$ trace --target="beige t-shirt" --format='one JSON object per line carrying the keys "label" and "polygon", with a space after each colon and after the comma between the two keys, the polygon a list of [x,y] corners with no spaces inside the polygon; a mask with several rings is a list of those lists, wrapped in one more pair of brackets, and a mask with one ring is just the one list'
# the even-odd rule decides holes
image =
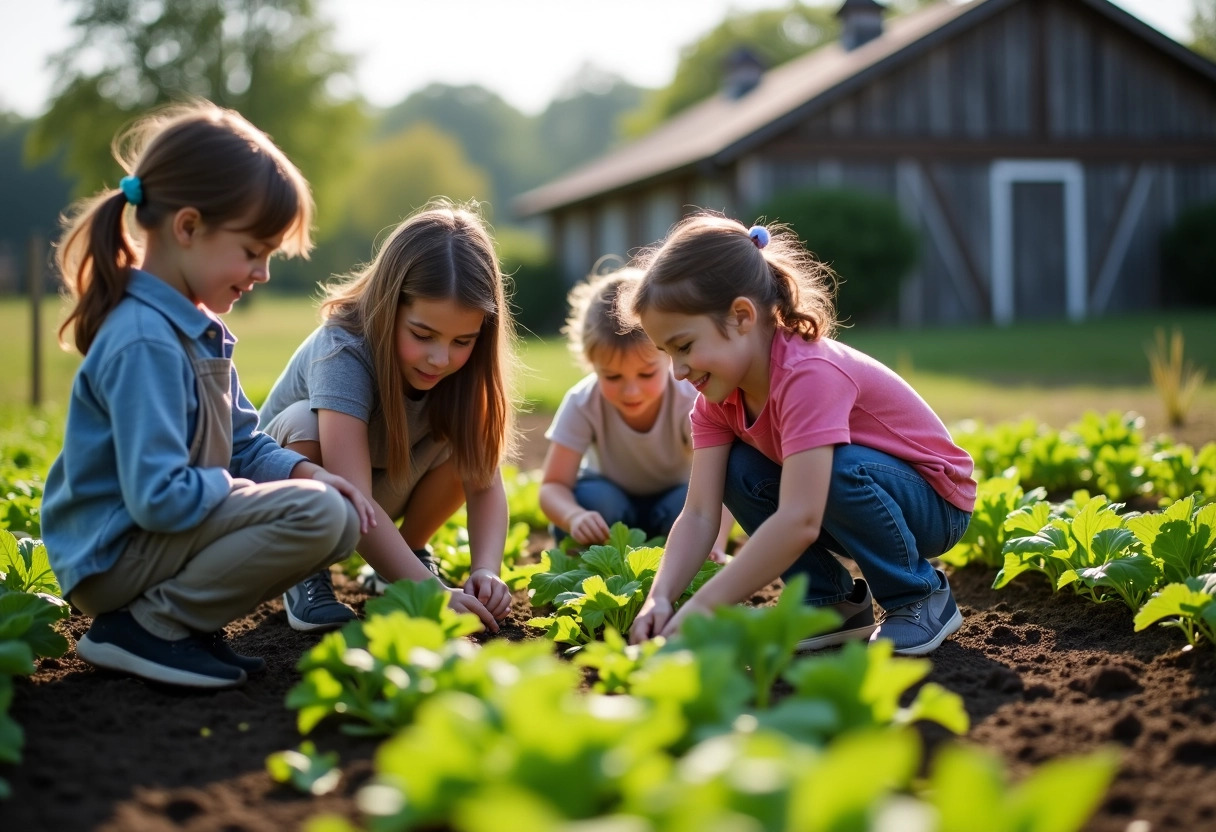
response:
{"label": "beige t-shirt", "polygon": [[619,412],[602,397],[596,375],[592,372],[567,391],[545,437],[583,455],[580,473],[597,473],[632,495],[648,497],[689,481],[692,455],[690,412],[698,394],[690,383],[669,377],[658,416],[650,431],[640,433],[628,426]]}

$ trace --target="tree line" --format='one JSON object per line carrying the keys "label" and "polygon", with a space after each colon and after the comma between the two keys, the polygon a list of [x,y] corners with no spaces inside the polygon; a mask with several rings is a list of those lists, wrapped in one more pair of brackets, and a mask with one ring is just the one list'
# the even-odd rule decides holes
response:
{"label": "tree line", "polygon": [[[235,109],[273,136],[311,181],[318,202],[318,249],[310,261],[279,264],[273,288],[310,292],[317,282],[371,258],[374,241],[413,209],[437,194],[482,201],[511,267],[541,268],[548,253],[539,237],[510,216],[511,199],[649,130],[719,89],[727,57],[743,46],[771,68],[836,38],[838,1],[815,6],[797,2],[769,10],[730,13],[718,26],[682,49],[673,81],[662,89],[644,89],[594,67],[583,67],[542,114],[527,116],[484,87],[432,84],[386,110],[374,109],[357,94],[351,73],[354,59],[333,47],[333,24],[322,16],[315,0],[75,0],[74,43],[52,58],[55,91],[45,114],[31,121],[0,112],[0,176],[7,198],[0,201],[0,289],[6,262],[21,264],[31,232],[53,240],[59,212],[75,197],[115,184],[122,174],[110,155],[109,139],[124,124],[153,106],[196,95]],[[1192,46],[1216,57],[1216,0],[1193,0]],[[933,0],[896,0],[888,4],[896,15]]]}

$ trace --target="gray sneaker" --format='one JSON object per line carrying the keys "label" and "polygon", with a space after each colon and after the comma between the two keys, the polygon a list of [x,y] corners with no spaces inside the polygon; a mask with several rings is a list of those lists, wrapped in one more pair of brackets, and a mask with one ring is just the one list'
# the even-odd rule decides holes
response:
{"label": "gray sneaker", "polygon": [[[382,595],[385,591],[390,582],[382,576],[368,563],[360,568],[357,579],[360,586],[367,592],[374,595]],[[424,566],[435,576],[439,578],[439,568],[429,547],[424,547],[414,553]]]}
{"label": "gray sneaker", "polygon": [[867,583],[861,579],[855,579],[854,586],[849,598],[828,607],[840,614],[843,620],[839,627],[832,631],[799,641],[795,648],[796,652],[808,652],[842,644],[851,640],[867,640],[875,628],[875,621],[872,596]]}
{"label": "gray sneaker", "polygon": [[961,627],[963,617],[953,598],[946,575],[940,569],[936,569],[940,584],[940,588],[923,600],[886,611],[881,618],[879,625],[870,638],[871,642],[883,639],[893,642],[895,654],[915,656],[928,654],[940,646],[943,641]]}
{"label": "gray sneaker", "polygon": [[357,619],[355,611],[335,599],[331,571],[327,568],[308,577],[283,594],[283,603],[290,626],[295,630],[303,632],[321,632],[338,629],[348,622]]}
{"label": "gray sneaker", "polygon": [[203,639],[194,635],[176,640],[162,639],[143,628],[125,608],[100,614],[95,617],[87,633],[77,642],[76,651],[78,657],[94,666],[127,673],[157,682],[186,687],[214,689],[235,687],[245,683],[247,676],[245,670],[223,661],[212,654]]}

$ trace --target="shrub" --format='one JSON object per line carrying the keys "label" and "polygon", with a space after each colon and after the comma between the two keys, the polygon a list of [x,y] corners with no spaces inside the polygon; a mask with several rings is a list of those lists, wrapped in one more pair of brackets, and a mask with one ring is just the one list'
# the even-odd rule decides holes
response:
{"label": "shrub", "polygon": [[1185,303],[1216,307],[1216,283],[1211,279],[1216,273],[1216,236],[1211,232],[1216,226],[1216,201],[1192,207],[1182,212],[1171,229],[1163,234],[1160,241],[1165,293],[1170,299]]}
{"label": "shrub", "polygon": [[815,255],[833,268],[839,279],[837,305],[840,321],[879,317],[893,306],[900,281],[915,264],[918,254],[918,237],[903,219],[895,202],[885,196],[849,189],[811,189],[780,192],[752,213],[768,222],[778,221],[790,225]]}

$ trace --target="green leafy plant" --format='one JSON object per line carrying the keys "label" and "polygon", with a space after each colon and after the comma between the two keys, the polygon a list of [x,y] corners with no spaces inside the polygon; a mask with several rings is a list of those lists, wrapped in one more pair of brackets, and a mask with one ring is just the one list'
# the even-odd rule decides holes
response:
{"label": "green leafy plant", "polygon": [[296,750],[286,750],[273,753],[266,758],[266,769],[271,778],[277,782],[289,784],[298,791],[314,795],[327,794],[336,788],[341,778],[341,770],[338,766],[339,756],[337,752],[318,753],[314,742],[305,740]]}
{"label": "green leafy plant", "polygon": [[728,649],[734,653],[740,665],[749,668],[754,684],[755,703],[759,707],[767,707],[773,684],[793,659],[798,642],[810,636],[826,632],[840,624],[840,616],[832,610],[807,606],[804,601],[807,585],[806,575],[797,575],[786,585],[775,605],[762,607],[736,605],[720,607],[707,616],[694,616],[686,619],[676,637],[669,641],[670,649],[685,647],[694,650]]}
{"label": "green leafy plant", "polygon": [[1160,571],[1156,563],[1140,551],[1140,545],[1120,514],[1121,504],[1107,502],[1105,495],[1089,498],[1073,517],[1047,515],[1049,510],[1038,506],[1010,515],[1008,525],[1026,529],[1046,520],[1036,533],[1010,539],[1004,546],[1005,562],[994,581],[993,588],[1000,589],[1023,572],[1036,571],[1046,575],[1055,591],[1071,585],[1077,593],[1100,603],[1109,593],[1122,598],[1134,611],[1160,580]]}
{"label": "green leafy plant", "polygon": [[1139,632],[1156,623],[1177,628],[1183,632],[1189,646],[1195,647],[1201,639],[1207,639],[1209,643],[1216,645],[1216,574],[1204,574],[1166,585],[1148,601],[1144,605],[1136,615],[1134,621],[1135,632]]}
{"label": "green leafy plant", "polygon": [[47,593],[58,598],[62,593],[56,577],[51,568],[47,551],[41,540],[30,538],[18,538],[10,532],[0,532],[0,578],[5,588],[19,592]]}
{"label": "green leafy plant", "polygon": [[[581,556],[572,556],[558,549],[550,549],[542,556],[546,568],[532,577],[530,587],[534,607],[550,604],[554,607],[553,615],[529,619],[528,626],[546,629],[546,636],[556,642],[579,646],[595,640],[606,626],[620,633],[628,632],[650,589],[662,555],[662,549],[656,546],[645,546],[645,533],[618,523],[611,528],[608,544],[590,546]],[[722,567],[707,560],[677,601],[677,606],[688,598]]]}
{"label": "green leafy plant", "polygon": [[1181,582],[1216,569],[1216,504],[1203,505],[1201,496],[1195,494],[1168,505],[1163,511],[1143,514],[1128,518],[1126,526],[1145,550],[1157,562],[1165,583]]}
{"label": "green leafy plant", "polygon": [[1010,538],[1026,531],[1023,526],[1006,527],[1006,521],[1012,513],[1046,500],[1046,491],[1037,487],[1026,494],[1016,479],[1007,477],[995,477],[978,482],[976,504],[966,531],[958,543],[941,557],[943,561],[954,566],[963,566],[970,563],[979,563],[993,568],[1003,563],[1003,547]]}

